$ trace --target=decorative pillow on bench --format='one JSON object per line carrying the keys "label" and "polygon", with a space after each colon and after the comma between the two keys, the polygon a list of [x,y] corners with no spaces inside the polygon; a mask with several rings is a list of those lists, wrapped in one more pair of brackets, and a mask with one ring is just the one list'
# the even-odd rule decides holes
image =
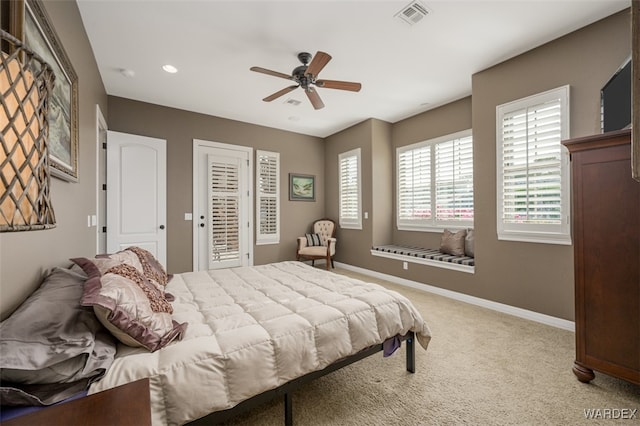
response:
{"label": "decorative pillow on bench", "polygon": [[466,256],[473,257],[475,257],[474,244],[474,230],[472,229],[468,229],[465,238],[464,251]]}
{"label": "decorative pillow on bench", "polygon": [[468,232],[464,229],[453,233],[447,229],[445,229],[441,238],[440,252],[444,253],[449,254],[456,256],[465,256],[465,238]]}

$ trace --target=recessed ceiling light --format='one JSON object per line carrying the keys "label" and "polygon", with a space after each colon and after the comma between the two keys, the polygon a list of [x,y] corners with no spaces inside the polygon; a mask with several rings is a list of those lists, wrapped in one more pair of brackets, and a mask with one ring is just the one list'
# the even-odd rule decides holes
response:
{"label": "recessed ceiling light", "polygon": [[124,77],[131,78],[135,76],[135,71],[130,69],[120,69],[120,72]]}
{"label": "recessed ceiling light", "polygon": [[178,69],[172,65],[166,64],[167,65],[163,65],[162,68],[163,70],[169,73],[177,73],[178,71]]}

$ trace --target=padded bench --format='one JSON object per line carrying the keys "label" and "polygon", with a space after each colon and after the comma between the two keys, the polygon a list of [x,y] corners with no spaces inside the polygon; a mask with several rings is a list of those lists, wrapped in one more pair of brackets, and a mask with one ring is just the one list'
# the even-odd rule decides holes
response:
{"label": "padded bench", "polygon": [[475,261],[474,257],[464,256],[456,256],[443,253],[438,249],[434,249],[420,248],[396,245],[382,245],[372,247],[371,254],[375,256],[390,258],[405,261],[460,271],[470,273],[474,273]]}

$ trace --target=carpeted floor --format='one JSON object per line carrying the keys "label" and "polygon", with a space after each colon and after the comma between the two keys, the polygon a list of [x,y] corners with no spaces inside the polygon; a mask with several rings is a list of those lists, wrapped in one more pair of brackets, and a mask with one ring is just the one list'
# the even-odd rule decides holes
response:
{"label": "carpeted floor", "polygon": [[[293,394],[294,425],[563,425],[581,425],[640,424],[640,387],[596,372],[596,379],[587,385],[579,383],[571,371],[574,355],[574,334],[570,332],[362,275],[342,269],[335,271],[371,282],[376,282],[403,294],[413,302],[429,325],[433,336],[427,352],[416,344],[416,374],[406,373],[404,347],[388,359],[377,354],[307,384]],[[283,401],[277,400],[235,418],[229,425],[283,425]],[[599,409],[602,417],[630,417],[636,409],[633,419],[587,419],[588,412]]]}

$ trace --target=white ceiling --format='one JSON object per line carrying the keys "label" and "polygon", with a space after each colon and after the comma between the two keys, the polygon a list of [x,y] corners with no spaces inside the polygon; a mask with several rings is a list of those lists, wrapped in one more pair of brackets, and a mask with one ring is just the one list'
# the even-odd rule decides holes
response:
{"label": "white ceiling", "polygon": [[[409,4],[409,0],[377,1],[353,0],[280,1],[266,0],[245,1],[191,0],[76,0],[107,92],[112,95],[320,137],[325,137],[368,118],[376,118],[392,123],[471,94],[471,75],[630,6],[632,0],[445,0],[421,0],[431,13],[415,25],[410,25],[393,16]],[[324,79],[362,82],[362,90],[358,93],[324,88],[317,88],[326,108],[315,111],[301,88],[269,103],[261,101],[267,96],[292,84],[284,79],[249,71],[250,67],[257,66],[288,74],[299,64],[297,54],[303,50],[315,54],[319,49],[334,57],[318,75]],[[168,74],[160,67],[170,63],[179,69],[178,74]],[[287,103],[290,98],[301,102],[297,107]],[[123,75],[122,70],[134,71],[133,77]]]}

